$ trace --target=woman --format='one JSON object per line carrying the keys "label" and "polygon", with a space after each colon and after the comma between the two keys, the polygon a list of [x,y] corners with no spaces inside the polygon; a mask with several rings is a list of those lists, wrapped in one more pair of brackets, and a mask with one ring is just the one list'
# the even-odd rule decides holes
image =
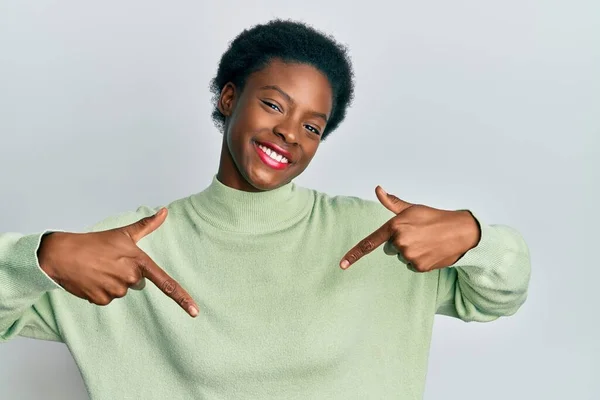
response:
{"label": "woman", "polygon": [[[516,312],[526,299],[530,270],[528,248],[519,233],[507,226],[482,224],[467,210],[448,211],[407,203],[377,187],[378,202],[326,194],[297,186],[293,181],[309,164],[322,141],[341,124],[353,95],[352,68],[345,49],[329,37],[301,23],[276,20],[242,32],[224,53],[211,87],[215,96],[214,120],[223,133],[220,164],[211,184],[204,190],[160,208],[145,207],[103,221],[85,233],[49,232],[31,235],[0,234],[0,337],[7,341],[18,335],[66,343],[78,364],[91,399],[368,399],[422,399],[434,314],[446,314],[468,321],[490,321]],[[179,311],[173,299],[194,319]]]}

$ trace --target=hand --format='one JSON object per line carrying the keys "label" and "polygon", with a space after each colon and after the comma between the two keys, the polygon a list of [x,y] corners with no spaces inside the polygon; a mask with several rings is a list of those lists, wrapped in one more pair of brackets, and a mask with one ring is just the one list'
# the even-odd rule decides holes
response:
{"label": "hand", "polygon": [[376,196],[382,204],[396,215],[374,232],[361,241],[346,254],[340,263],[340,267],[345,269],[376,248],[385,243],[384,249],[387,254],[398,254],[405,259],[409,268],[416,272],[424,272],[449,266],[455,263],[470,249],[476,246],[480,238],[480,229],[477,222],[469,211],[450,211],[437,209],[422,205],[409,203],[385,192],[379,185],[376,189]]}
{"label": "hand", "polygon": [[189,294],[172,278],[164,271],[143,251],[137,246],[137,242],[160,227],[166,218],[167,210],[163,208],[154,215],[142,219],[130,225],[105,231],[88,233],[71,233],[57,232],[44,236],[38,252],[40,265],[47,274],[67,291],[76,296],[98,305],[107,305],[115,298],[120,298],[125,296],[129,288],[141,290],[145,285],[145,278],[149,279],[168,296],[174,300],[193,317],[197,316],[199,308]]}

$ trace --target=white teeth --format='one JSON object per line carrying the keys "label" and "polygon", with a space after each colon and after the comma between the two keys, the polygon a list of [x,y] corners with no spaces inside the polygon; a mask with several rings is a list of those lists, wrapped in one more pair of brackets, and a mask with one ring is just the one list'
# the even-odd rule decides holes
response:
{"label": "white teeth", "polygon": [[289,161],[288,159],[280,154],[279,154],[267,147],[262,145],[258,145],[259,148],[269,156],[273,159],[279,162],[284,163],[288,163]]}

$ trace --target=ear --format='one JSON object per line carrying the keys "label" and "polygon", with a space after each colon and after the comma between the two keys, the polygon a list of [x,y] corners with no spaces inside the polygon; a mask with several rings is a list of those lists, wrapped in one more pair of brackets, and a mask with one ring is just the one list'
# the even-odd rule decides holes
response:
{"label": "ear", "polygon": [[217,106],[220,112],[226,117],[231,116],[235,103],[237,92],[237,90],[234,84],[229,81],[223,88],[221,92]]}

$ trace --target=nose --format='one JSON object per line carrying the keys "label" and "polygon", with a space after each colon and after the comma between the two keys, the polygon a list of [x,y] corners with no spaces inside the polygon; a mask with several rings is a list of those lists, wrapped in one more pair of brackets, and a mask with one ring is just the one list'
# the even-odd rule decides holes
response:
{"label": "nose", "polygon": [[277,135],[287,143],[292,144],[296,144],[298,136],[297,127],[297,123],[291,118],[286,118],[286,120],[275,126],[273,130],[276,135]]}

